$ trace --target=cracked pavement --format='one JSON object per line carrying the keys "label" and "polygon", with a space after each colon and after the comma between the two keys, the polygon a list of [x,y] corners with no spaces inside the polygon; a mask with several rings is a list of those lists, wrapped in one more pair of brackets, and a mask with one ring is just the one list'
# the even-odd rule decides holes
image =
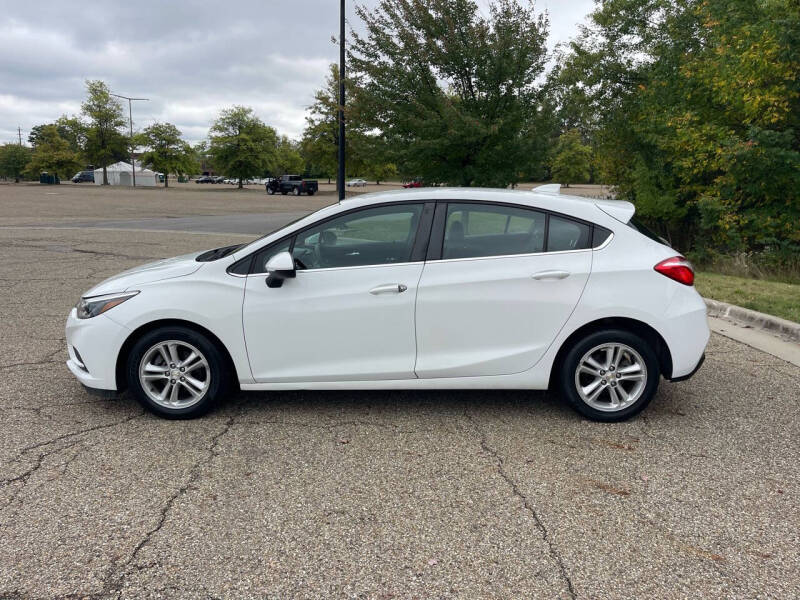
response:
{"label": "cracked pavement", "polygon": [[[641,417],[620,425],[585,422],[549,394],[505,391],[427,392],[322,392],[240,393],[204,419],[186,422],[163,421],[143,412],[128,394],[112,401],[89,396],[65,369],[65,316],[82,291],[103,278],[145,261],[225,244],[242,238],[188,233],[34,228],[36,219],[71,218],[68,189],[27,207],[0,185],[0,226],[8,217],[33,226],[0,229],[0,339],[0,598],[250,598],[254,597],[437,598],[573,598],[800,597],[800,368],[715,334],[703,369],[688,383],[663,383],[655,401]],[[127,196],[105,208],[104,218],[135,210]]]}

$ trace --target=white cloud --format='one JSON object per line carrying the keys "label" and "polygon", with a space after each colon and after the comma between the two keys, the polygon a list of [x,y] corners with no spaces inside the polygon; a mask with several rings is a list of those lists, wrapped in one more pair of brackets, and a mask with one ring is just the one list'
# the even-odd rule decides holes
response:
{"label": "white cloud", "polygon": [[[134,106],[135,125],[140,128],[159,119],[175,123],[190,141],[205,138],[209,126],[221,109],[236,104],[251,106],[264,121],[291,137],[298,137],[304,126],[305,110],[324,81],[329,63],[338,61],[338,48],[329,41],[338,31],[338,3],[331,0],[302,0],[284,1],[233,0],[223,3],[201,0],[168,1],[156,0],[90,2],[71,0],[38,0],[34,2],[0,0],[0,12],[6,18],[0,24],[0,142],[16,139],[18,124],[23,128],[25,137],[32,126],[57,119],[62,114],[76,114],[85,95],[84,80],[101,78],[117,93],[151,98]],[[539,0],[537,10],[549,9],[551,24],[550,46],[575,34],[577,24],[592,7],[592,0]],[[348,0],[349,23],[357,26],[353,0]]]}

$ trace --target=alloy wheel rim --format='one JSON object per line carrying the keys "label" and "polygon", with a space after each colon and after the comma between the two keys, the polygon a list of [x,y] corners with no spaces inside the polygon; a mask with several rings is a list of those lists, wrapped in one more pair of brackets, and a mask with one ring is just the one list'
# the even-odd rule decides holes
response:
{"label": "alloy wheel rim", "polygon": [[176,340],[166,340],[156,344],[146,351],[140,362],[139,377],[141,387],[152,401],[162,407],[170,409],[183,409],[197,404],[207,393],[211,380],[210,368],[206,358],[198,348],[184,341]]}
{"label": "alloy wheel rim", "polygon": [[631,406],[642,396],[647,382],[647,372],[646,363],[638,352],[626,344],[618,343],[606,343],[597,346],[585,353],[579,362],[574,377],[576,389],[582,401],[592,408],[605,412],[618,412]]}

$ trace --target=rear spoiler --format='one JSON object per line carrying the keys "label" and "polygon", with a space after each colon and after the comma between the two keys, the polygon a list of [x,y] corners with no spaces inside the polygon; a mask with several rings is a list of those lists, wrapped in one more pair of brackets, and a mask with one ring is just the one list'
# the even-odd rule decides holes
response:
{"label": "rear spoiler", "polygon": [[[613,218],[625,224],[629,223],[635,212],[635,206],[630,202],[618,200],[594,200],[595,205],[601,210]],[[542,193],[560,195],[561,184],[556,183],[537,186],[531,190],[537,193]],[[574,198],[592,202],[591,198],[572,196]]]}
{"label": "rear spoiler", "polygon": [[627,201],[615,200],[600,200],[595,202],[595,205],[605,213],[625,224],[629,222],[635,213],[635,206],[631,203]]}

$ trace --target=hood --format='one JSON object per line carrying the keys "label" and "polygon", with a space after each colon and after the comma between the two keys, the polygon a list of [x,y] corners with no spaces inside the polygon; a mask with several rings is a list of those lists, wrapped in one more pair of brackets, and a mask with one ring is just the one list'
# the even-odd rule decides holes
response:
{"label": "hood", "polygon": [[189,254],[145,264],[119,273],[101,282],[83,294],[83,297],[95,296],[105,294],[125,291],[139,285],[189,275],[201,268],[203,264],[195,260],[201,253],[195,252]]}

